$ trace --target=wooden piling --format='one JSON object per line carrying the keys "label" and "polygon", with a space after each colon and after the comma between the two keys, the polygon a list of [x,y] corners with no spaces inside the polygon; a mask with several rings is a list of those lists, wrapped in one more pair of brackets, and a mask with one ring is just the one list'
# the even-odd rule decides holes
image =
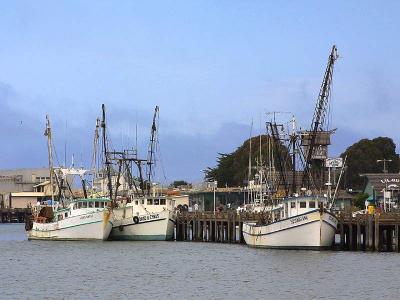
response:
{"label": "wooden piling", "polygon": [[379,219],[379,214],[375,214],[374,218],[375,224],[374,223],[375,235],[374,250],[379,251],[380,251],[380,236]]}

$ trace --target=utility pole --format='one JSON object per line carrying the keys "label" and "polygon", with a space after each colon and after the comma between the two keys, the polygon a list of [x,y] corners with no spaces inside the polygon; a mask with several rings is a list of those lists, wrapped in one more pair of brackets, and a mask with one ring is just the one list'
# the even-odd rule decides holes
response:
{"label": "utility pole", "polygon": [[388,170],[386,168],[386,163],[391,162],[393,161],[390,159],[379,159],[381,160],[377,160],[377,164],[378,163],[382,162],[383,164],[383,173],[388,173]]}

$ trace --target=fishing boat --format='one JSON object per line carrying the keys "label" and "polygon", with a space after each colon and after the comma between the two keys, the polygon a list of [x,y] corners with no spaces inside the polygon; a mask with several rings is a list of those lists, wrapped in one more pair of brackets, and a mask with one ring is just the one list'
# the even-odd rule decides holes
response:
{"label": "fishing boat", "polygon": [[[332,210],[340,180],[343,173],[345,162],[341,158],[334,160],[328,158],[327,153],[328,145],[330,145],[330,135],[336,130],[327,130],[324,123],[327,111],[334,64],[338,57],[336,46],[333,46],[328,59],[328,63],[315,109],[310,131],[297,131],[294,116],[291,121],[292,134],[283,134],[285,130],[285,124],[276,124],[275,113],[271,122],[267,122],[269,141],[274,141],[275,159],[270,160],[270,166],[278,164],[278,185],[273,189],[267,184],[267,191],[275,191],[261,202],[262,206],[261,212],[268,216],[257,222],[244,222],[243,227],[243,234],[246,244],[255,247],[286,249],[325,249],[331,247],[336,232],[338,221]],[[342,167],[333,198],[330,171],[332,167]],[[329,170],[328,181],[325,184],[325,167]],[[263,195],[264,188],[261,181],[259,194]],[[279,189],[284,196],[278,195]],[[298,175],[302,176],[298,182]],[[300,191],[296,189],[301,186]]]}
{"label": "fishing boat", "polygon": [[283,207],[280,210],[281,216],[276,220],[274,220],[268,224],[260,224],[248,222],[243,224],[243,234],[246,244],[256,247],[287,249],[310,249],[319,250],[331,247],[336,231],[338,221],[335,215],[325,208],[325,200],[317,197],[300,196],[282,200]]}
{"label": "fishing boat", "polygon": [[[50,177],[51,199],[39,202],[32,208],[32,218],[28,219],[25,226],[29,240],[107,240],[111,231],[113,223],[113,217],[111,209],[111,200],[106,198],[87,198],[85,177],[86,170],[73,168],[53,168],[52,157],[52,146],[50,121],[47,115],[47,124],[45,134],[48,138]],[[79,176],[81,181],[84,194],[83,198],[74,199],[70,184],[68,181],[71,176]],[[57,200],[55,199],[54,190],[54,180],[56,181],[58,192]],[[67,186],[70,190],[70,196],[66,195]]]}
{"label": "fishing boat", "polygon": [[172,240],[174,235],[174,226],[176,218],[174,208],[175,210],[174,200],[168,198],[164,196],[156,197],[141,197],[133,199],[130,203],[124,204],[114,210],[115,219],[110,239],[117,240]]}
{"label": "fishing boat", "polygon": [[[106,174],[101,174],[97,180],[98,182],[99,190],[107,189],[109,191],[104,191],[116,204],[113,210],[114,221],[112,230],[110,236],[110,240],[172,240],[174,232],[174,225],[176,217],[175,212],[175,200],[156,192],[156,185],[153,181],[153,177],[155,160],[155,148],[157,143],[158,119],[159,107],[156,106],[154,113],[151,129],[151,135],[147,159],[142,159],[138,158],[137,149],[126,149],[122,151],[109,151],[105,134],[103,134],[103,149],[106,162]],[[103,108],[103,120],[105,119],[104,106]],[[144,169],[147,174],[142,174]]]}
{"label": "fishing boat", "polygon": [[105,198],[93,199],[87,198],[85,199],[75,199],[66,206],[62,206],[59,201],[46,201],[37,205],[33,209],[33,219],[31,224],[27,226],[28,240],[107,240],[111,231],[113,218],[110,207],[110,200]]}

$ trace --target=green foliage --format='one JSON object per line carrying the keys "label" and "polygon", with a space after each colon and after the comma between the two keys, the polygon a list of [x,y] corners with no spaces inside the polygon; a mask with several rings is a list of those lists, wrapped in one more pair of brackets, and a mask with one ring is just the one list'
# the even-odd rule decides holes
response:
{"label": "green foliage", "polygon": [[180,186],[185,186],[189,184],[186,181],[182,180],[177,180],[173,182],[173,184],[172,182],[170,186],[176,188]]}
{"label": "green foliage", "polygon": [[360,174],[367,173],[383,173],[383,166],[381,163],[377,163],[377,160],[382,159],[390,159],[393,161],[387,164],[388,172],[399,172],[399,158],[396,152],[396,146],[392,139],[387,137],[379,137],[372,140],[367,139],[363,139],[347,148],[345,152],[340,155],[344,158],[347,154],[347,167],[346,184],[348,188],[352,188],[354,190],[360,190],[364,188],[365,179],[359,176]]}
{"label": "green foliage", "polygon": [[370,194],[364,193],[358,193],[355,197],[354,202],[354,206],[359,207],[357,208],[364,209],[365,207],[365,200],[368,199],[369,195]]}
{"label": "green foliage", "polygon": [[[206,170],[205,179],[211,181],[218,180],[218,186],[222,187],[229,186],[229,187],[236,186],[242,186],[247,183],[249,162],[250,144],[250,138],[243,143],[243,145],[233,152],[228,154],[218,153],[217,162],[217,166],[214,168],[209,168]],[[251,145],[252,167],[256,166],[260,159],[260,137],[259,136],[251,138]],[[269,137],[265,135],[261,135],[261,143],[262,165],[268,165],[269,149],[274,144],[268,142]],[[284,154],[282,155],[286,160],[286,167],[290,169],[291,165],[290,159],[288,159],[288,150],[282,145],[280,145],[280,151]],[[277,154],[274,149],[274,154],[275,162],[277,162]],[[252,172],[253,176],[256,171],[253,167]]]}

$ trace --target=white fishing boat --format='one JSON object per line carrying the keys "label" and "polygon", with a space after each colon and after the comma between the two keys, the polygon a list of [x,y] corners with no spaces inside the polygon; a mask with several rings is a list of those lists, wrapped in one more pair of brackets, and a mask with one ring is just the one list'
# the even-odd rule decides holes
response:
{"label": "white fishing boat", "polygon": [[64,208],[58,201],[47,201],[34,207],[33,212],[33,219],[31,224],[27,223],[28,240],[107,240],[111,231],[113,223],[113,217],[110,208],[111,200],[104,198],[98,199],[74,199],[69,205]]}
{"label": "white fishing boat", "polygon": [[[29,240],[104,240],[108,239],[113,223],[113,216],[111,212],[112,203],[110,199],[106,198],[97,198],[93,199],[87,197],[85,176],[87,170],[74,168],[74,167],[67,168],[59,167],[54,169],[53,165],[52,152],[53,148],[52,141],[52,134],[49,117],[46,116],[47,121],[45,134],[48,139],[49,169],[50,179],[51,199],[40,201],[33,207],[32,218],[27,219],[25,226]],[[75,176],[79,177],[82,187],[84,198],[76,199],[72,190],[73,180]],[[55,197],[55,191],[57,191],[57,197]],[[55,182],[58,189],[55,189]]]}
{"label": "white fishing boat", "polygon": [[271,223],[267,224],[247,223],[243,223],[243,234],[246,244],[255,247],[289,249],[326,249],[331,247],[336,231],[338,219],[324,207],[326,201],[316,197],[305,197],[294,197],[283,200],[280,215],[277,219],[273,219]]}
{"label": "white fishing boat", "polygon": [[174,200],[163,197],[141,197],[132,200],[130,203],[123,204],[118,208],[114,209],[114,214],[115,218],[112,231],[111,230],[110,239],[115,240],[153,240],[172,240],[174,235],[174,227],[176,216],[174,209]]}

